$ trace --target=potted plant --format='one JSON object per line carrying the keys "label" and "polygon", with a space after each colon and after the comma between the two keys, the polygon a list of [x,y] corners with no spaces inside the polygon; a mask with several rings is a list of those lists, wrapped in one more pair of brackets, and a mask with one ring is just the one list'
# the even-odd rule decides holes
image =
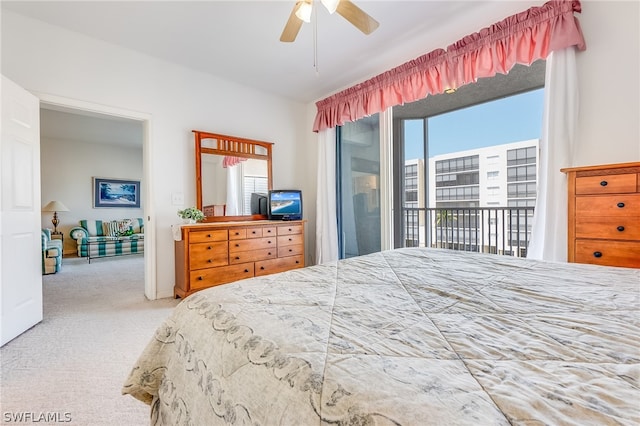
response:
{"label": "potted plant", "polygon": [[201,220],[205,218],[203,212],[195,207],[189,207],[183,210],[180,210],[177,212],[179,217],[183,219],[184,223],[194,223]]}

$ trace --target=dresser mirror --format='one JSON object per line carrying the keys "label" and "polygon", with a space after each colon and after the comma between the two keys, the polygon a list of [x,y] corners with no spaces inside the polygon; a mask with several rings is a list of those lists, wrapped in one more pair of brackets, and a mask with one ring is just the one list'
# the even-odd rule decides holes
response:
{"label": "dresser mirror", "polygon": [[196,207],[203,211],[206,217],[203,222],[239,221],[262,220],[267,219],[266,215],[251,211],[251,193],[266,193],[272,189],[272,143],[194,130],[195,139],[196,181]]}

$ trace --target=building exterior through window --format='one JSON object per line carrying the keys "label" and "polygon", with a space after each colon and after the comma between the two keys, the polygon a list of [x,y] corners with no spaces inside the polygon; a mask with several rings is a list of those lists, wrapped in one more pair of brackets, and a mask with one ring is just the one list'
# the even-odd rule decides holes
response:
{"label": "building exterior through window", "polygon": [[[526,248],[531,232],[533,210],[535,206],[538,164],[538,139],[524,141],[439,155],[429,158],[429,180],[423,179],[424,164],[422,159],[407,160],[404,167],[404,207],[409,209],[405,215],[405,246],[426,246],[464,250],[526,256]],[[424,202],[427,196],[430,202]]]}

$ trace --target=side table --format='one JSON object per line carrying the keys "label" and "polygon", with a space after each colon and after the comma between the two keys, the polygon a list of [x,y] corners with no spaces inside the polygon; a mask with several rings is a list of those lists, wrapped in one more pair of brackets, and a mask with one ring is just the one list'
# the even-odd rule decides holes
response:
{"label": "side table", "polygon": [[[54,240],[61,240],[63,249],[64,252],[64,234],[61,232],[51,232],[51,239]],[[64,256],[64,253],[63,254]]]}

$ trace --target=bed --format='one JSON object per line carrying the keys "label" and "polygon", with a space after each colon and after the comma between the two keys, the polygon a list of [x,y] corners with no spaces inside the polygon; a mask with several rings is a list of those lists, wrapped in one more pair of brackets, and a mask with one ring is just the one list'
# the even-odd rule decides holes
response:
{"label": "bed", "polygon": [[205,289],[183,300],[156,332],[124,383],[123,392],[151,405],[150,424],[169,425],[332,425],[559,425],[636,425],[640,423],[640,270],[589,265],[542,262],[502,256],[423,248],[393,250]]}

